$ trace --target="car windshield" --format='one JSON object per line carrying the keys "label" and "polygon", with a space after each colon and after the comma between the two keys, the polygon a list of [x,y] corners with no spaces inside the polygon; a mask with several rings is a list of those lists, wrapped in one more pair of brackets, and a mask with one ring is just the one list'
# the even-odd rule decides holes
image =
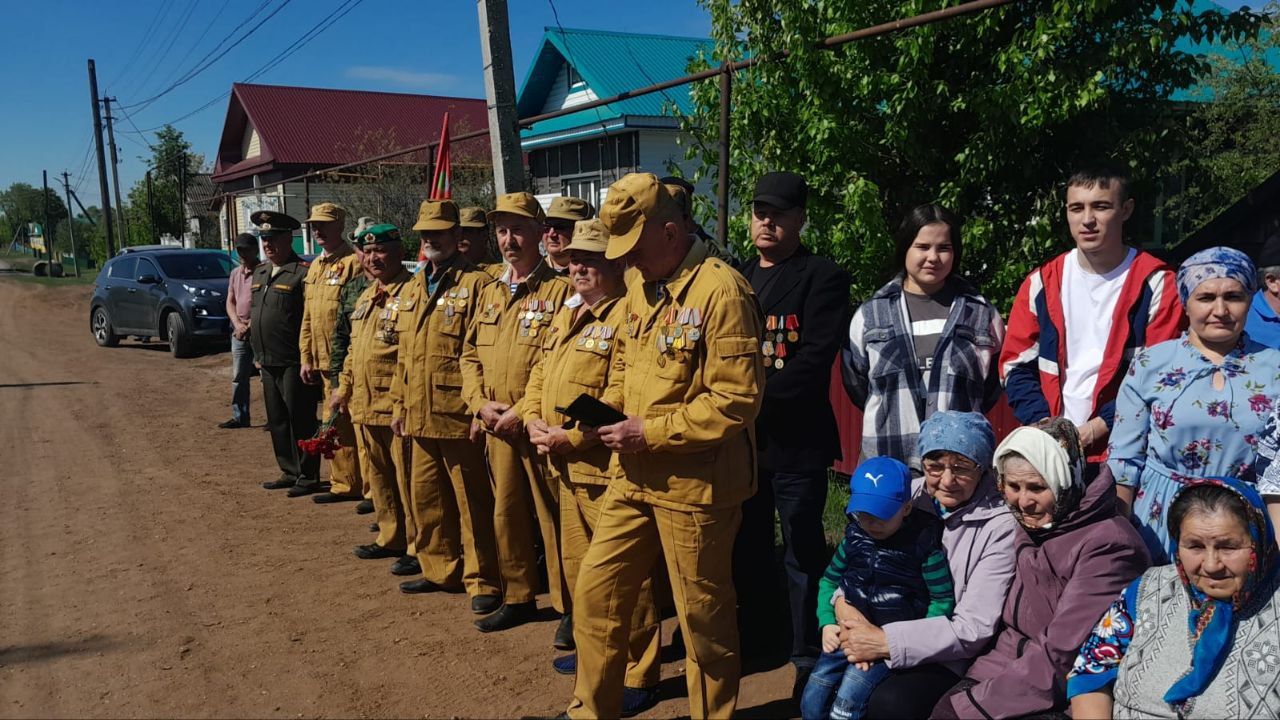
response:
{"label": "car windshield", "polygon": [[200,253],[160,254],[155,257],[167,277],[179,280],[195,280],[228,278],[234,266],[229,257],[215,252],[204,252]]}

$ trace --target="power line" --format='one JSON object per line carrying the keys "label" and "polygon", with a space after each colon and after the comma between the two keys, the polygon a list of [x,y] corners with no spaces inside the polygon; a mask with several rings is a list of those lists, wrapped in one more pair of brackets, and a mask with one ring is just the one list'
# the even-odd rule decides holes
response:
{"label": "power line", "polygon": [[113,83],[126,75],[143,52],[162,18],[168,14],[172,4],[162,1],[160,9],[152,17],[137,45],[124,65],[113,77],[111,81]]}
{"label": "power line", "polygon": [[[241,82],[251,82],[275,67],[335,24],[365,0],[344,0],[337,8],[318,22],[291,44],[248,76]],[[139,134],[156,131],[167,125],[173,125],[205,110],[230,96],[230,91],[220,94],[196,108],[172,120],[141,132],[135,126],[134,131],[123,130],[122,132],[135,132]]]}
{"label": "power line", "polygon": [[[247,31],[219,53],[219,49],[226,39],[203,57],[193,68],[163,90],[141,101],[128,105],[127,108],[144,108],[164,96],[193,79],[259,30],[272,18],[291,2],[291,0],[283,0],[265,17],[259,22],[250,26]],[[233,30],[229,37],[252,21],[271,0],[265,0],[251,16]],[[214,58],[215,52],[219,54]]]}
{"label": "power line", "polygon": [[187,50],[180,59],[173,64],[172,70],[165,78],[163,83],[168,83],[176,77],[180,69],[190,57],[194,51],[196,47],[200,45],[223,13],[229,4],[231,0],[224,0],[221,6],[211,19],[204,23],[204,29],[198,37],[192,42],[187,45]]}
{"label": "power line", "polygon": [[141,81],[135,84],[134,88],[139,92],[148,85],[178,39],[184,31],[197,5],[200,0],[191,0],[184,13],[179,16],[175,27],[168,31],[168,41],[159,52],[158,56],[145,62],[147,72]]}

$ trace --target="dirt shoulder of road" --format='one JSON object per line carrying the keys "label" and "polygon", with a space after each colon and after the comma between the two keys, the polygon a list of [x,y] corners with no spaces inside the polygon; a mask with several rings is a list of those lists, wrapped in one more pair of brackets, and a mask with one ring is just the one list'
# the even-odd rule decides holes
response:
{"label": "dirt shoulder of road", "polygon": [[[369,516],[356,516],[350,504],[322,506],[262,490],[258,483],[276,477],[259,389],[252,390],[254,428],[223,432],[214,426],[229,416],[230,366],[225,351],[175,361],[161,344],[124,343],[114,350],[95,346],[88,329],[89,286],[20,283],[0,275],[0,476],[5,500],[0,509],[0,717],[510,717],[559,713],[569,701],[573,679],[551,671],[553,619],[490,636],[475,631],[465,595],[406,596],[398,592],[387,561],[357,561],[350,548],[370,541]],[[785,716],[792,672],[786,667],[744,679],[739,704],[743,717]],[[663,666],[662,703],[646,717],[686,715],[682,662]]]}

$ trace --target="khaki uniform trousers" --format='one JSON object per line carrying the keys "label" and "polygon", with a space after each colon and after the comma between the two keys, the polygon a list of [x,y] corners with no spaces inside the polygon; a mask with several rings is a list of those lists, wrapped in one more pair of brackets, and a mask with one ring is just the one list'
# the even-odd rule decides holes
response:
{"label": "khaki uniform trousers", "polygon": [[[365,496],[366,492],[362,479],[354,428],[349,415],[340,412],[334,424],[336,429],[340,446],[330,461],[330,492],[335,495],[354,496],[358,497]],[[325,405],[336,387],[326,376],[323,381],[324,401]]]}
{"label": "khaki uniform trousers", "polygon": [[401,491],[405,499],[409,531],[425,579],[447,588],[455,588],[461,583],[471,597],[500,594],[498,564],[493,531],[493,492],[485,462],[483,445],[464,439],[442,439],[411,437],[409,447],[409,467],[401,481]]}
{"label": "khaki uniform trousers", "polygon": [[[581,562],[588,549],[600,516],[600,500],[608,486],[584,484],[571,487],[568,483],[561,483],[560,513],[561,523],[561,546],[564,576],[570,590],[575,593]],[[635,688],[654,688],[660,681],[661,627],[653,596],[654,584],[650,578],[641,582],[639,598],[631,617],[630,637],[627,647],[627,662],[625,686]]]}
{"label": "khaki uniform trousers", "polygon": [[545,463],[527,439],[522,437],[513,444],[493,436],[486,436],[489,466],[493,477],[494,495],[494,527],[500,571],[504,584],[504,602],[511,604],[534,601],[538,588],[535,542],[535,532],[540,532],[545,554],[551,604],[556,611],[565,613],[568,592],[564,585],[560,562],[559,533],[559,484],[545,471]]}
{"label": "khaki uniform trousers", "polygon": [[614,718],[620,714],[629,635],[637,601],[659,553],[665,560],[687,653],[685,669],[691,718],[729,718],[734,713],[741,674],[736,617],[736,595],[732,581],[732,550],[741,519],[740,506],[686,511],[657,507],[611,484],[600,501],[600,519],[577,578],[574,619],[578,669],[574,697],[567,714],[574,718]]}
{"label": "khaki uniform trousers", "polygon": [[354,424],[362,476],[371,490],[379,531],[376,543],[380,546],[411,554],[407,541],[405,510],[400,494],[397,478],[405,472],[406,463],[404,439],[395,436],[390,427],[374,425]]}

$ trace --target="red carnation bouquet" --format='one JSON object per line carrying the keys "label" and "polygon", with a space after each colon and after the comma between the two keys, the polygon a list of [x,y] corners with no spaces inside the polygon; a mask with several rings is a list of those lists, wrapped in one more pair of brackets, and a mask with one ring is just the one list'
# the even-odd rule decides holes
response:
{"label": "red carnation bouquet", "polygon": [[327,459],[333,459],[336,451],[341,447],[338,437],[338,431],[335,425],[337,414],[335,413],[321,424],[316,433],[312,438],[297,441],[299,448],[304,452],[310,455],[320,455]]}

